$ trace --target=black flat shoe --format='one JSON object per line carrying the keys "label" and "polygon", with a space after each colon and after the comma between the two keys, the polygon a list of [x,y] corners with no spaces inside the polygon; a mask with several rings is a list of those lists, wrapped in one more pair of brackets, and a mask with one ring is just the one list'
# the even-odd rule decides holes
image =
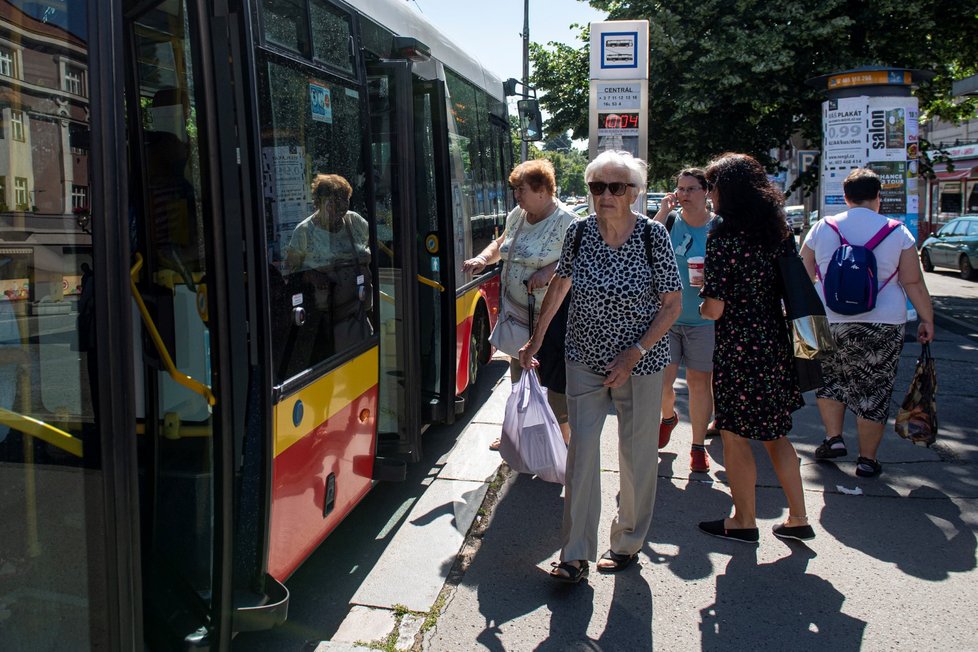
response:
{"label": "black flat shoe", "polygon": [[613,573],[618,572],[624,569],[637,559],[637,553],[630,555],[616,553],[609,549],[601,556],[600,560],[607,560],[613,562],[613,566],[602,566],[600,563],[596,565],[598,571],[602,573]]}
{"label": "black flat shoe", "polygon": [[705,533],[715,537],[747,543],[757,544],[759,540],[759,532],[757,528],[751,528],[729,529],[724,527],[724,519],[716,521],[703,522],[699,523],[699,529]]}
{"label": "black flat shoe", "polygon": [[576,567],[568,562],[552,562],[553,569],[549,573],[552,578],[560,582],[567,583],[576,584],[587,577],[589,573],[589,566],[587,561],[579,560],[580,567]]}
{"label": "black flat shoe", "polygon": [[807,541],[815,538],[815,534],[813,529],[810,525],[798,526],[788,526],[781,524],[773,527],[772,531],[775,536],[781,539],[790,540]]}

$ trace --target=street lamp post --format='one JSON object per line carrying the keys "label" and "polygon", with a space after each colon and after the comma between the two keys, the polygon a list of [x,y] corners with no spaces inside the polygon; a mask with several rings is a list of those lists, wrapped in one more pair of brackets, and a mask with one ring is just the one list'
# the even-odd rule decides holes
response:
{"label": "street lamp post", "polygon": [[[523,86],[523,100],[529,99],[529,0],[524,0],[524,20],[522,36],[523,40],[523,76],[522,80]],[[521,161],[524,162],[528,159],[528,144],[526,140],[521,140]]]}

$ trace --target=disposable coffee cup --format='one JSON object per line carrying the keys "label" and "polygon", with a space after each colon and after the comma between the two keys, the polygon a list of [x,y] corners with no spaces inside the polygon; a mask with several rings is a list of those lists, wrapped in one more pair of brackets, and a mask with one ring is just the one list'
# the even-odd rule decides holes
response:
{"label": "disposable coffee cup", "polygon": [[704,257],[700,256],[687,258],[689,277],[689,282],[691,286],[698,287],[702,286],[704,281]]}

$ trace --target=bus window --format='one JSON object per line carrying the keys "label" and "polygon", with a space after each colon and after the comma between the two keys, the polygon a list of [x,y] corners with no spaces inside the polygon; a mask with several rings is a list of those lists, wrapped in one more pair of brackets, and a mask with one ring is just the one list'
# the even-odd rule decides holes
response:
{"label": "bus window", "polygon": [[91,227],[114,228],[120,215],[92,215],[88,142],[90,101],[86,2],[35,2],[8,0],[0,14],[0,93],[4,98],[0,112],[0,514],[4,514],[0,545],[0,646],[4,649],[101,649],[112,615],[100,580],[106,568],[104,511],[99,507],[106,490],[101,462],[102,422],[96,408],[99,385],[95,361],[97,343],[93,309],[93,261]]}
{"label": "bus window", "polygon": [[350,19],[334,9],[324,0],[312,0],[310,5],[314,55],[315,59],[336,67],[350,75],[354,70],[353,52],[351,46],[351,32]]}
{"label": "bus window", "polygon": [[314,76],[312,72],[269,60],[264,67],[260,87],[263,185],[271,293],[272,342],[276,382],[280,384],[334,356],[348,354],[366,342],[374,333],[372,249],[368,244],[371,229],[366,220],[366,181],[359,91],[345,84]]}
{"label": "bus window", "polygon": [[262,20],[265,42],[305,55],[309,50],[309,36],[307,31],[308,19],[304,0],[262,0]]}

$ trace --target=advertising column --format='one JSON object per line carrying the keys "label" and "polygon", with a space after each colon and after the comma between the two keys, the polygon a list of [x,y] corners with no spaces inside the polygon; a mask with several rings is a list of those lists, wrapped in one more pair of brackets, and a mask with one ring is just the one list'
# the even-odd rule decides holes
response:
{"label": "advertising column", "polygon": [[[916,238],[918,234],[919,203],[918,184],[918,100],[911,95],[911,85],[932,77],[933,73],[918,70],[873,68],[847,71],[811,79],[808,83],[827,91],[827,99],[822,106],[823,130],[820,185],[820,219],[846,211],[842,182],[853,168],[863,167],[874,170],[882,180],[880,213],[902,221]],[[908,303],[909,319],[917,319]]]}
{"label": "advertising column", "polygon": [[919,199],[917,182],[918,168],[918,100],[910,94],[911,84],[927,77],[928,73],[901,69],[873,69],[852,71],[820,77],[809,82],[827,90],[828,99],[823,103],[823,143],[820,184],[820,218],[846,211],[841,184],[851,170],[858,167],[867,167],[877,172],[882,180],[881,213],[900,219],[916,237],[918,233]]}
{"label": "advertising column", "polygon": [[[648,20],[594,22],[590,26],[589,159],[593,158],[605,150],[624,150],[641,159],[647,160],[648,146],[648,118],[649,24]],[[634,209],[644,213],[645,193],[644,187]]]}

